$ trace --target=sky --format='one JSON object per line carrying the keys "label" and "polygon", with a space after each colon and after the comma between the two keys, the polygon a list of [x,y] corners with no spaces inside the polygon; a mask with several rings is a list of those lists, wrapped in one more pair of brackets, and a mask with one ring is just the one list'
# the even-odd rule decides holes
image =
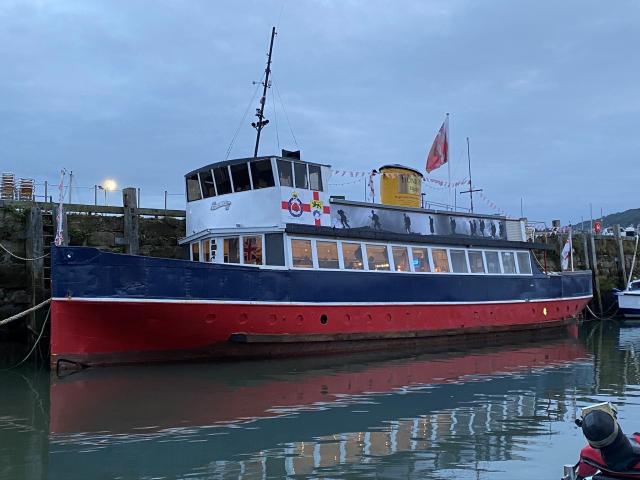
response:
{"label": "sky", "polygon": [[[165,189],[171,194],[170,207],[183,208],[183,175],[192,169],[227,158],[238,158],[252,156],[255,133],[250,126],[258,98],[251,101],[264,71],[271,26],[278,28],[273,57],[273,84],[267,102],[268,125],[263,132],[260,154],[277,154],[280,148],[300,149],[304,160],[329,164],[340,170],[367,171],[385,164],[398,163],[424,170],[426,155],[446,113],[450,114],[450,176],[455,181],[468,176],[466,137],[470,138],[473,180],[484,196],[512,216],[520,216],[521,199],[524,213],[532,221],[572,223],[589,218],[591,204],[595,216],[638,207],[637,187],[640,183],[640,56],[640,1],[595,2],[588,0],[397,0],[261,0],[257,1],[153,0],[0,0],[0,170],[57,183],[61,167],[74,172],[74,200],[93,201],[93,186],[111,177],[121,186],[140,187],[142,206],[161,206]],[[365,185],[332,178],[332,191],[361,201]],[[426,184],[427,201],[453,201],[453,192]],[[431,178],[449,179],[447,167],[431,172]],[[491,212],[485,201],[475,197],[476,211]],[[457,204],[468,206],[468,195],[457,195]],[[118,203],[117,192],[108,201]]]}

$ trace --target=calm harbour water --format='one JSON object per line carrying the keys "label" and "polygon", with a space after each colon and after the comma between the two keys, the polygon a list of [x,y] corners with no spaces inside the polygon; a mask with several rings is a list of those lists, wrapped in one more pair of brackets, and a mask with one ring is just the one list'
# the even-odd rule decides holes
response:
{"label": "calm harbour water", "polygon": [[573,421],[579,407],[606,399],[618,404],[622,428],[629,433],[640,428],[640,328],[620,328],[614,323],[582,325],[577,338],[563,337],[532,343],[429,355],[346,356],[281,361],[91,369],[61,379],[28,368],[0,373],[0,479],[171,479],[354,478],[507,479],[531,477],[549,479],[560,478],[563,463],[573,463],[584,441]]}

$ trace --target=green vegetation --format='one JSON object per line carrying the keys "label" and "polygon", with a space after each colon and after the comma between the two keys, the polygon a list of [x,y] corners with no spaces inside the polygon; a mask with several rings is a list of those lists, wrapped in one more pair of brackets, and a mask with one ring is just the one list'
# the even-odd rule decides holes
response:
{"label": "green vegetation", "polygon": [[[640,208],[624,210],[623,212],[614,213],[603,217],[603,228],[611,227],[617,224],[624,228],[631,226],[636,227],[640,222]],[[585,221],[574,226],[574,229],[579,230],[585,229],[588,230],[590,225],[590,221]]]}

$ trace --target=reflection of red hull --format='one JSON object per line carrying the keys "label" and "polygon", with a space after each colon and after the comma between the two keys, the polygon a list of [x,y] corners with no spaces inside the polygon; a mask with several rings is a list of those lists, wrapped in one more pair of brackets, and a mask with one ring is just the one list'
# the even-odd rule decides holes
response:
{"label": "reflection of red hull", "polygon": [[186,370],[182,368],[167,381],[167,369],[132,368],[85,371],[62,379],[55,380],[51,387],[50,429],[52,434],[65,434],[77,432],[96,432],[106,430],[115,433],[135,431],[153,426],[154,431],[172,427],[200,426],[242,421],[246,419],[278,416],[278,409],[304,408],[320,402],[336,402],[339,395],[356,395],[373,392],[386,392],[409,386],[447,383],[471,375],[485,375],[544,367],[554,363],[574,360],[586,355],[582,345],[569,341],[563,341],[545,346],[485,352],[466,355],[398,360],[363,365],[361,370],[332,372],[328,369],[288,374],[282,374],[275,370],[266,373],[251,383],[235,384],[238,365],[215,366],[198,365]]}
{"label": "reflection of red hull", "polygon": [[[558,326],[581,311],[590,297],[578,297],[570,299],[519,302],[404,305],[400,304],[376,304],[368,306],[338,305],[225,303],[166,301],[134,301],[55,299],[52,303],[52,327],[51,354],[52,364],[61,358],[92,365],[226,357],[282,356],[343,351],[360,351],[381,348],[379,341],[384,341],[383,347],[408,339],[412,340],[429,338],[449,341],[452,336],[464,336]],[[233,334],[241,334],[244,345],[228,341]]]}

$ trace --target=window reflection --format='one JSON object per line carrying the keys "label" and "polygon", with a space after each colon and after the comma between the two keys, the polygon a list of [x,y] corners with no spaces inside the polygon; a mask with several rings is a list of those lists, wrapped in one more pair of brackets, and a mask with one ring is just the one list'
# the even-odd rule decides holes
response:
{"label": "window reflection", "polygon": [[304,189],[308,189],[307,165],[303,163],[294,162],[295,186],[297,188]]}
{"label": "window reflection", "polygon": [[343,242],[342,247],[344,262],[344,268],[349,269],[353,269],[360,270],[364,269],[362,258],[362,251],[361,247],[359,243],[353,243]]}
{"label": "window reflection", "polygon": [[410,270],[409,265],[409,260],[407,247],[393,246],[392,249],[392,254],[394,262],[394,267],[396,271],[405,271],[405,272]]}
{"label": "window reflection", "polygon": [[514,255],[512,252],[501,252],[503,266],[505,274],[516,274],[516,269]]}
{"label": "window reflection", "polygon": [[450,271],[449,266],[448,258],[446,249],[433,249],[432,253],[434,264],[434,272],[440,272],[445,273]]}
{"label": "window reflection", "polygon": [[390,270],[390,266],[388,256],[386,245],[373,245],[367,244],[366,247],[368,262],[368,266],[369,270]]}
{"label": "window reflection", "polygon": [[262,237],[263,236],[259,235],[254,236],[243,236],[243,254],[244,264],[261,265],[263,264],[262,257]]}
{"label": "window reflection", "polygon": [[428,249],[426,248],[414,247],[412,250],[414,272],[430,272],[430,265],[428,253]]}
{"label": "window reflection", "polygon": [[223,255],[223,259],[224,263],[240,263],[239,248],[239,237],[233,237],[224,239],[223,248],[224,252]]}
{"label": "window reflection", "polygon": [[279,177],[280,186],[293,187],[293,174],[292,165],[290,161],[282,160],[277,160],[277,164]]}
{"label": "window reflection", "polygon": [[483,258],[482,251],[474,251],[470,250],[468,253],[470,266],[472,273],[484,273],[484,263]]}
{"label": "window reflection", "polygon": [[466,254],[465,250],[457,249],[451,249],[450,252],[453,273],[468,273],[467,263],[466,258]]}
{"label": "window reflection", "polygon": [[487,272],[490,274],[501,274],[501,269],[500,265],[498,252],[494,251],[485,251],[485,255],[487,266]]}
{"label": "window reflection", "polygon": [[293,266],[300,268],[313,268],[312,251],[311,244],[311,240],[292,239],[291,242],[292,252]]}
{"label": "window reflection", "polygon": [[336,242],[318,241],[316,243],[317,250],[318,266],[319,268],[334,269],[339,269],[339,262],[337,244]]}

